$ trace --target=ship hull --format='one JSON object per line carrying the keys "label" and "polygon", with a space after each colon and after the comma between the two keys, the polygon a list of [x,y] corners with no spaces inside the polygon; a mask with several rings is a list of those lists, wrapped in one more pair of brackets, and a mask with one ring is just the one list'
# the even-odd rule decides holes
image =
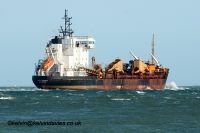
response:
{"label": "ship hull", "polygon": [[165,87],[166,82],[167,78],[163,79],[96,79],[95,76],[78,77],[74,76],[66,77],[68,76],[32,76],[33,83],[34,83],[37,88],[44,89],[60,89],[79,90],[140,90],[149,88],[154,89],[163,90]]}

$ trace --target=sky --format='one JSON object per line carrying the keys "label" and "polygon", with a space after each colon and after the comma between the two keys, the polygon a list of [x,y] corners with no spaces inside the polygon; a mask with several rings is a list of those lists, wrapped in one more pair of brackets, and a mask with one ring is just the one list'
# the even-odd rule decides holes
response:
{"label": "sky", "polygon": [[200,74],[200,26],[200,0],[145,0],[141,1],[137,0],[125,0],[121,1],[111,0],[54,0],[36,0],[32,1],[20,0],[0,0],[0,75],[0,86],[33,86],[32,77],[35,68],[34,64],[38,62],[38,59],[44,59],[45,55],[45,47],[50,37],[58,34],[58,30],[60,26],[64,26],[63,18],[65,9],[68,10],[68,14],[72,19],[72,24],[71,28],[75,31],[76,36],[90,35],[96,40],[95,49],[90,50],[90,57],[95,56],[97,64],[109,64],[117,58],[121,58],[124,64],[133,58],[128,51],[130,51],[143,60],[146,61],[151,59],[149,53],[151,50],[152,35],[154,34],[155,49],[155,56],[161,63],[165,67],[171,69],[166,83],[174,82],[179,86],[188,86],[200,83],[199,73]]}

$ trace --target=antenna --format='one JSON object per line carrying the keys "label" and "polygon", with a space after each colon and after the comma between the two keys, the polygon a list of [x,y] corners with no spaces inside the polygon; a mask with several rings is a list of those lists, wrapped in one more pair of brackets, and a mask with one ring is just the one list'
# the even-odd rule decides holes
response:
{"label": "antenna", "polygon": [[152,64],[154,64],[154,58],[153,60],[154,52],[154,35],[153,33],[152,40],[152,56],[153,54],[152,59]]}
{"label": "antenna", "polygon": [[70,19],[73,19],[71,18],[73,17],[69,18],[67,15],[67,11],[69,11],[65,9],[65,14],[63,18],[61,19],[65,19],[65,29],[63,30],[62,26],[60,26],[61,30],[60,29],[60,33],[63,33],[63,36],[72,36],[73,31],[72,30],[71,28],[70,30],[70,25],[72,25],[72,23],[70,23]]}

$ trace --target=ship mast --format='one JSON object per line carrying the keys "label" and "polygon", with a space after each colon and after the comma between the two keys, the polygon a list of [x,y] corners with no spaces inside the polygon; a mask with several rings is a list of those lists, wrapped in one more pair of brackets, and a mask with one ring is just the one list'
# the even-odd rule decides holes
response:
{"label": "ship mast", "polygon": [[71,18],[73,17],[69,18],[67,15],[67,11],[69,11],[65,9],[65,14],[63,18],[61,19],[65,19],[65,28],[63,31],[62,26],[60,26],[61,30],[60,33],[63,33],[63,36],[72,36],[73,32],[71,28],[70,30],[70,25],[72,25],[72,23],[70,23],[70,19],[73,19]]}
{"label": "ship mast", "polygon": [[152,64],[154,64],[154,58],[153,60],[154,52],[154,35],[153,33],[152,40],[152,56],[153,54],[152,59]]}

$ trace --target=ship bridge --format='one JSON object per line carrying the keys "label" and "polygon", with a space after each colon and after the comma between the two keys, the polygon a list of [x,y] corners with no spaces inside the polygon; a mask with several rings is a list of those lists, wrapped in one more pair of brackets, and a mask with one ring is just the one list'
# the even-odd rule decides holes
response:
{"label": "ship bridge", "polygon": [[75,38],[75,43],[76,45],[74,46],[79,47],[84,47],[88,49],[91,49],[95,47],[94,42],[95,44],[95,40],[93,38],[86,36],[84,37],[75,37],[74,40]]}
{"label": "ship bridge", "polygon": [[[64,15],[65,23],[65,28],[63,29],[61,25],[60,29],[61,27],[60,33],[62,33],[62,35],[54,36],[49,39],[49,42],[46,47],[46,51],[45,51],[47,56],[46,59],[49,59],[44,62],[47,62],[47,69],[43,70],[41,70],[45,73],[40,75],[49,75],[58,76],[56,75],[63,76],[85,76],[87,75],[85,71],[79,70],[80,66],[88,68],[89,66],[89,50],[95,48],[95,41],[92,37],[88,36],[74,36],[74,32],[70,27],[71,24],[70,21],[71,18],[67,17],[66,10],[65,12],[65,17]],[[53,63],[50,63],[48,60],[50,60],[51,59]]]}

